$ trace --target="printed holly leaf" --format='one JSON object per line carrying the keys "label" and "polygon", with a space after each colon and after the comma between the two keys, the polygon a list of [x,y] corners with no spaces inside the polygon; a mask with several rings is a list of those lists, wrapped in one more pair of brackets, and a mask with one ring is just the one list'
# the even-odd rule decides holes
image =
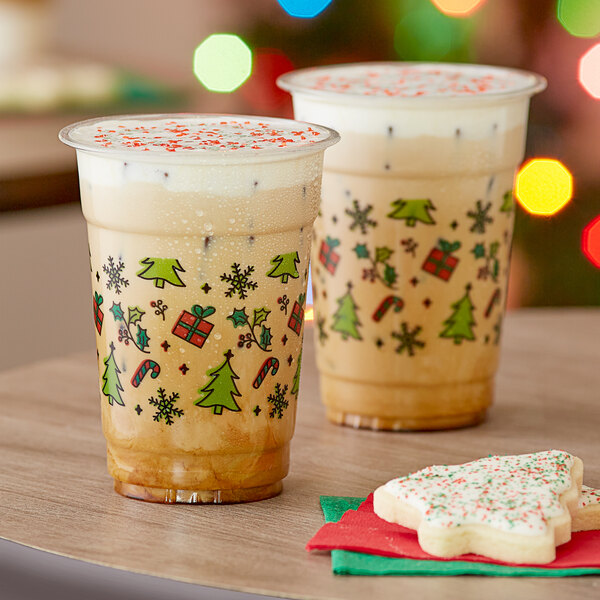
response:
{"label": "printed holly leaf", "polygon": [[245,307],[240,310],[236,309],[235,308],[232,314],[227,317],[228,320],[232,321],[235,329],[239,326],[244,326],[249,324],[248,320],[248,316],[245,311]]}
{"label": "printed holly leaf", "polygon": [[386,264],[385,266],[384,273],[384,279],[388,286],[391,286],[396,282],[397,278],[397,274],[395,268],[391,266]]}
{"label": "printed holly leaf", "polygon": [[484,244],[480,243],[477,243],[471,252],[473,253],[476,259],[481,258],[485,256],[485,249]]}
{"label": "printed holly leaf", "polygon": [[260,346],[264,349],[268,349],[268,347],[271,343],[272,340],[271,329],[263,325],[260,336]]}
{"label": "printed holly leaf", "polygon": [[145,312],[140,309],[141,308],[137,307],[128,307],[128,321],[130,325],[133,325],[139,321],[140,321]]}
{"label": "printed holly leaf", "polygon": [[357,258],[368,258],[369,256],[369,252],[367,248],[366,244],[357,244],[353,250],[356,254]]}
{"label": "printed holly leaf", "polygon": [[387,247],[377,247],[375,253],[375,263],[383,263],[389,259],[393,253],[393,251]]}
{"label": "printed holly leaf", "polygon": [[125,321],[124,316],[124,314],[120,303],[116,303],[114,301],[112,307],[108,310],[113,314],[115,322],[116,321]]}
{"label": "printed holly leaf", "polygon": [[138,325],[136,336],[137,342],[139,347],[142,351],[149,346],[149,338],[147,334],[147,330]]}
{"label": "printed holly leaf", "polygon": [[270,311],[263,307],[264,308],[256,309],[254,311],[254,316],[253,320],[252,329],[256,326],[260,325],[266,320],[268,315],[272,311]]}
{"label": "printed holly leaf", "polygon": [[500,245],[500,243],[496,241],[496,242],[491,243],[490,248],[490,257],[494,258],[496,255],[499,249]]}

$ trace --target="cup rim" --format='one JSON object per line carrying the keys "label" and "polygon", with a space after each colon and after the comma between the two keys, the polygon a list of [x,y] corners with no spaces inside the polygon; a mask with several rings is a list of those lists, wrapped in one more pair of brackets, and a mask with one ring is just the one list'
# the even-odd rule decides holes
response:
{"label": "cup rim", "polygon": [[[318,66],[295,70],[279,76],[275,84],[282,89],[292,94],[304,95],[312,98],[337,104],[369,106],[375,108],[387,107],[400,108],[420,108],[428,106],[450,105],[454,106],[462,104],[470,108],[477,104],[488,104],[529,97],[546,89],[547,81],[545,77],[530,71],[509,67],[463,63],[415,61],[368,61],[366,62],[346,63]],[[392,67],[394,66],[425,66],[444,69],[451,68],[477,70],[499,73],[520,75],[530,80],[529,85],[509,90],[500,90],[476,95],[454,96],[435,95],[413,97],[393,96],[368,96],[358,93],[342,93],[326,90],[316,90],[298,81],[304,75],[321,71],[324,72],[359,67]]]}
{"label": "cup rim", "polygon": [[[171,162],[179,164],[222,164],[255,163],[289,160],[302,156],[319,153],[339,141],[341,135],[335,130],[326,126],[292,119],[223,113],[151,113],[145,114],[110,115],[78,121],[63,127],[59,132],[58,137],[61,142],[83,152],[142,162]],[[301,145],[290,145],[283,148],[264,148],[258,149],[246,148],[212,151],[199,149],[174,152],[163,150],[154,150],[150,152],[144,152],[134,148],[114,148],[106,147],[87,141],[74,139],[73,134],[80,127],[89,126],[106,121],[134,121],[148,121],[178,118],[193,119],[228,119],[263,121],[288,127],[294,124],[312,127],[325,133],[326,137],[313,143]]]}

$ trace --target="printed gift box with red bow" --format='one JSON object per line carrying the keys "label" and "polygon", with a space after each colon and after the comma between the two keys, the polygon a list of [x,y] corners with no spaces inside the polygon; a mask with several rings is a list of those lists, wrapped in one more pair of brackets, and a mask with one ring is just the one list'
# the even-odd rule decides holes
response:
{"label": "printed gift box with red bow", "polygon": [[451,254],[461,247],[461,243],[458,241],[451,243],[444,239],[440,239],[437,246],[432,249],[422,265],[422,270],[432,274],[445,281],[448,281],[453,273],[459,261],[457,257]]}
{"label": "printed gift box with red bow", "polygon": [[199,305],[194,305],[191,312],[183,310],[172,330],[174,335],[198,347],[202,348],[214,325],[204,319],[215,312],[215,308],[211,306],[204,308]]}

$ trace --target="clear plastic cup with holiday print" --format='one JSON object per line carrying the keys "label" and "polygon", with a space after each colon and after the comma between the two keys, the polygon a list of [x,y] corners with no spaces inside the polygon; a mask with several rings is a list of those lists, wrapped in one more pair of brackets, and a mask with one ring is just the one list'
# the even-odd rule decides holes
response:
{"label": "clear plastic cup with holiday print", "polygon": [[524,154],[529,99],[545,87],[545,79],[527,72],[486,66],[421,63],[361,63],[300,70],[280,77],[278,84],[293,95],[295,117],[338,129],[343,141],[325,156],[322,209],[316,222],[312,258],[317,348],[322,398],[331,422],[376,429],[445,429],[475,424],[483,420],[492,401],[506,291],[513,223],[513,176]]}
{"label": "clear plastic cup with holiday print", "polygon": [[107,443],[108,469],[120,494],[155,502],[220,503],[259,500],[278,494],[288,470],[290,441],[294,430],[300,372],[307,275],[313,223],[319,207],[323,151],[339,139],[336,131],[295,121],[231,115],[142,115],[101,118],[77,123],[61,130],[60,139],[77,150],[83,213],[87,221],[103,427]]}

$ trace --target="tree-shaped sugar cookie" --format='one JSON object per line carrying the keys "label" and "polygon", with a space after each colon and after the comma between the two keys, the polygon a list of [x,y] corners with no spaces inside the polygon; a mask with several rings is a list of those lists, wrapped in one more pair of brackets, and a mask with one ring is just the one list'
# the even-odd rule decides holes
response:
{"label": "tree-shaped sugar cookie", "polygon": [[507,456],[492,456],[461,465],[431,466],[406,476],[392,480],[374,492],[374,510],[381,518],[417,530],[419,542],[423,550],[435,556],[448,558],[470,553],[475,553],[505,562],[533,564],[544,564],[554,560],[556,546],[569,541],[571,534],[571,514],[576,512],[580,495],[583,467],[581,460],[563,451],[552,450],[525,455]]}

